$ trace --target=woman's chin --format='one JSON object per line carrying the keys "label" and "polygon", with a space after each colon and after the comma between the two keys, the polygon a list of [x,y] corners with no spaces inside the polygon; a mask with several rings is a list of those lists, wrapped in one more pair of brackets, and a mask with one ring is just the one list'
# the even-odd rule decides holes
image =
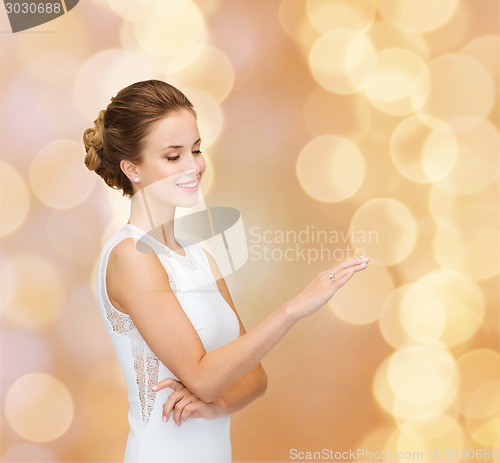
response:
{"label": "woman's chin", "polygon": [[177,207],[190,208],[196,206],[199,202],[200,198],[197,190],[196,192],[190,193],[188,197],[180,198],[179,200],[176,204]]}

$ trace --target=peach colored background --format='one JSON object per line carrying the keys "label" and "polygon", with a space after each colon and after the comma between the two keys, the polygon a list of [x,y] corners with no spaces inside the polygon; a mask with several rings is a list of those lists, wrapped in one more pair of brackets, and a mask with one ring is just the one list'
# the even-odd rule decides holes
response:
{"label": "peach colored background", "polygon": [[315,274],[356,250],[372,257],[371,268],[318,313],[296,326],[263,362],[270,380],[266,396],[232,417],[233,460],[243,462],[290,462],[290,450],[307,451],[363,449],[386,454],[385,460],[398,461],[396,452],[424,452],[399,461],[429,461],[426,452],[439,450],[442,462],[447,449],[477,449],[465,461],[492,461],[487,450],[499,446],[500,402],[498,291],[499,257],[498,222],[499,8],[496,0],[200,0],[196,1],[82,0],[72,11],[54,21],[22,33],[11,34],[5,11],[1,7],[2,95],[1,182],[2,462],[120,462],[126,438],[126,393],[115,356],[100,320],[93,290],[96,261],[103,241],[126,221],[128,203],[84,168],[81,134],[119,89],[137,80],[160,78],[179,86],[196,105],[209,169],[203,187],[207,205],[234,207],[242,213],[250,252],[250,261],[227,280],[244,323],[249,330],[280,304],[297,293]]}

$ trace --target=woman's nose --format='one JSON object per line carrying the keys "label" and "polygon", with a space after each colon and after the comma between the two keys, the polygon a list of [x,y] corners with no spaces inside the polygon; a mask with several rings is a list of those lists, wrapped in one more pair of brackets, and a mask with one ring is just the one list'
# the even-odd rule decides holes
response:
{"label": "woman's nose", "polygon": [[203,168],[203,162],[201,161],[199,156],[195,156],[191,154],[191,156],[189,156],[189,161],[188,170],[186,173],[189,175],[193,174],[198,176],[201,172]]}

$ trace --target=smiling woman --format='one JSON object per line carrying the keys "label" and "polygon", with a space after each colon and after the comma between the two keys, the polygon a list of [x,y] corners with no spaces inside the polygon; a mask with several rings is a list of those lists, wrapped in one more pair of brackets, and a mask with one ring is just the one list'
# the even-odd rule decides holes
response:
{"label": "smiling woman", "polygon": [[254,329],[247,333],[238,315],[225,282],[213,257],[196,244],[176,240],[174,229],[175,208],[197,205],[199,188],[206,166],[200,147],[201,141],[195,113],[189,100],[178,90],[164,82],[152,80],[134,84],[120,91],[105,111],[101,111],[94,127],[86,130],[83,137],[87,153],[84,164],[101,176],[110,187],[121,190],[131,199],[130,220],[103,246],[97,274],[97,297],[106,328],[117,353],[128,389],[130,429],[124,463],[229,463],[231,459],[230,424],[229,415],[247,405],[265,392],[268,379],[259,362],[296,322],[319,309],[357,272],[366,268],[368,260],[364,257],[348,261],[320,273],[306,289],[276,310]]}

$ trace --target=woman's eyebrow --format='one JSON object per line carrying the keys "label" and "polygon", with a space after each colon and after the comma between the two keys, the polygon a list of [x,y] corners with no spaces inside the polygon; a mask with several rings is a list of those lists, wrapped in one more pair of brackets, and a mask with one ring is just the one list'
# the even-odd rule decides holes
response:
{"label": "woman's eyebrow", "polygon": [[[182,145],[170,145],[170,146],[163,148],[162,151],[169,149],[177,149],[185,147]],[[201,142],[201,138],[198,139],[198,140],[193,143],[193,147],[194,146]]]}

